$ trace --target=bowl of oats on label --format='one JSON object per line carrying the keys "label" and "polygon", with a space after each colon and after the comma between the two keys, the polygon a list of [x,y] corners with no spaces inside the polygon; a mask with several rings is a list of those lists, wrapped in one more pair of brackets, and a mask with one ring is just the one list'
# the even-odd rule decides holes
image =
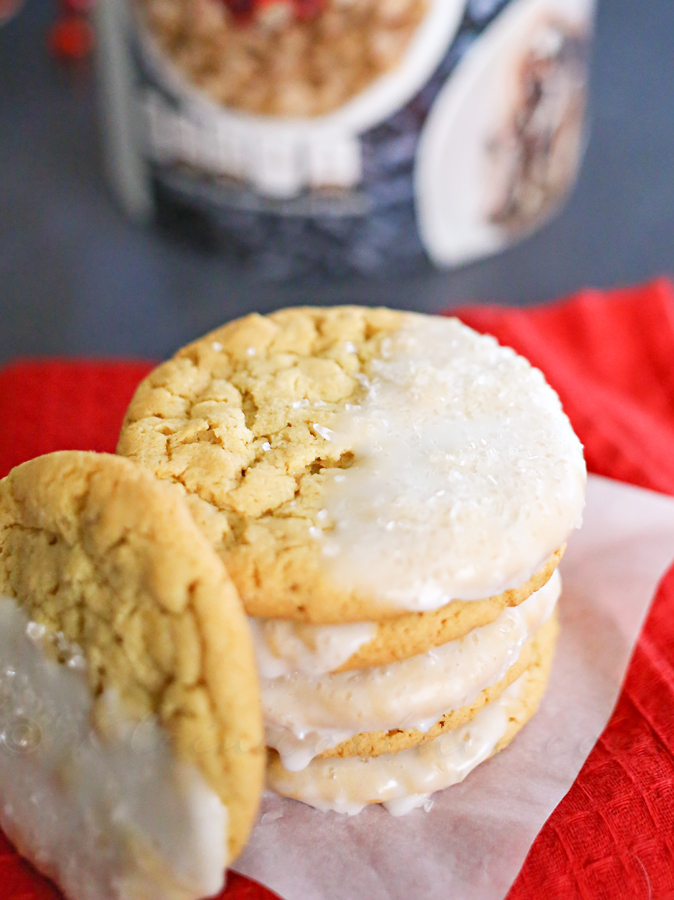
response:
{"label": "bowl of oats on label", "polygon": [[584,147],[585,89],[594,0],[214,0],[113,0],[96,11],[109,167],[120,198],[132,214],[157,217],[279,278],[320,270],[333,275],[410,270],[424,265],[457,266],[499,250],[534,230],[557,209],[573,185]]}

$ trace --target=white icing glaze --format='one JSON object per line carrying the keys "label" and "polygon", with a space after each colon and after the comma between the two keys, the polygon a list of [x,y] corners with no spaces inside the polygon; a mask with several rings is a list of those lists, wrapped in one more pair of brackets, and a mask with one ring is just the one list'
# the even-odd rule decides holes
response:
{"label": "white icing glaze", "polygon": [[369,622],[324,626],[315,626],[289,620],[250,618],[249,622],[253,636],[258,669],[263,678],[273,678],[298,673],[309,675],[318,675],[330,672],[338,668],[360,648],[374,637],[377,631],[377,624]]}
{"label": "white icing glaze", "polygon": [[392,815],[399,816],[426,804],[431,794],[461,781],[480,763],[487,759],[506,732],[511,708],[518,701],[523,675],[496,700],[489,704],[469,722],[432,740],[400,752],[371,758],[316,759],[300,772],[290,772],[276,765],[268,769],[268,785],[279,794],[292,797],[323,811],[331,810],[348,815],[358,814],[369,803],[382,803]]}
{"label": "white icing glaze", "polygon": [[480,335],[454,319],[410,314],[407,324],[383,345],[384,358],[371,363],[364,402],[341,413],[332,427],[331,453],[337,456],[349,447],[354,449],[354,463],[349,469],[326,469],[326,519],[321,523],[324,557],[337,583],[372,594],[386,609],[418,611],[437,609],[455,599],[471,600],[491,596],[523,584],[564,541],[581,520],[586,477],[582,448],[556,395],[536,368],[489,336]]}
{"label": "white icing glaze", "polygon": [[136,724],[123,716],[113,693],[106,696],[113,735],[103,740],[91,725],[91,700],[83,658],[74,647],[67,665],[49,659],[41,643],[45,629],[30,621],[14,600],[0,597],[0,826],[23,854],[60,885],[70,900],[191,900],[216,893],[223,885],[227,854],[227,809],[197,770],[175,758],[164,732],[152,718]]}
{"label": "white icing glaze", "polygon": [[352,730],[340,731],[333,729],[310,729],[294,731],[286,727],[267,724],[265,729],[266,745],[277,750],[286,769],[290,771],[300,771],[310,764],[312,760],[323,752],[337,746],[344,741],[351,739],[355,735]]}
{"label": "white icing glaze", "polygon": [[518,659],[524,645],[551,615],[561,591],[561,578],[556,570],[546,585],[518,606],[504,610],[493,623],[475,629],[465,636],[419,655],[384,666],[353,670],[311,678],[301,675],[261,680],[267,745],[277,749],[287,770],[297,771],[307,766],[315,756],[362,732],[415,728],[426,733],[442,715],[472,702],[485,688],[498,682]]}

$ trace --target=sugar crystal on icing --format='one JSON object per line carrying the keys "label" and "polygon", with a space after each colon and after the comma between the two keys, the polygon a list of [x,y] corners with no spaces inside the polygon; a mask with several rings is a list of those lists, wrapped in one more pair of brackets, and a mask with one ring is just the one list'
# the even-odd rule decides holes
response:
{"label": "sugar crystal on icing", "polygon": [[46,630],[45,626],[31,620],[26,627],[26,633],[30,640],[37,642],[41,640],[44,637]]}
{"label": "sugar crystal on icing", "polygon": [[313,423],[313,427],[317,434],[324,438],[325,440],[330,441],[333,435],[333,431],[326,427],[316,423]]}

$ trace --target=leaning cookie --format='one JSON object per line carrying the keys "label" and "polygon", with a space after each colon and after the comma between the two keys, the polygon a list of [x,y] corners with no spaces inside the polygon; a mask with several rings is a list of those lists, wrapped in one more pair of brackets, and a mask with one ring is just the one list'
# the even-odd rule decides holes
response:
{"label": "leaning cookie", "polygon": [[[444,619],[443,643],[493,620],[511,601],[502,596],[513,589],[518,602],[528,597],[527,583],[546,566],[579,522],[584,501],[585,471],[582,448],[554,392],[526,360],[454,319],[356,307],[292,309],[235,321],[181,350],[141,383],[128,411],[117,450],[184,489],[195,519],[221,555],[251,616],[326,625],[373,622],[454,607]],[[425,639],[402,643],[396,659],[429,647]],[[358,665],[380,664],[386,656],[381,651],[358,661]]]}
{"label": "leaning cookie", "polygon": [[264,762],[259,694],[249,633],[237,593],[218,557],[195,526],[179,493],[128,461],[108,455],[64,451],[16,467],[0,484],[0,702],[3,744],[0,754],[0,825],[22,854],[58,883],[71,900],[104,898],[186,900],[216,893],[222,886],[225,867],[245,843],[261,794]]}

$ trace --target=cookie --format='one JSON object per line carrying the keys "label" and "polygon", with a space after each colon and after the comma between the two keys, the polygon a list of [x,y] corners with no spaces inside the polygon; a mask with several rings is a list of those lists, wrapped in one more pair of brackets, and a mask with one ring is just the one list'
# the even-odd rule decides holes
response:
{"label": "cookie", "polygon": [[446,713],[427,731],[423,732],[415,729],[399,729],[386,732],[372,732],[360,734],[334,748],[322,752],[319,756],[323,758],[370,757],[397,752],[431,740],[470,721],[487,705],[500,697],[507,688],[532,666],[538,667],[546,660],[552,657],[559,629],[558,619],[556,611],[526,644],[515,663],[509,668],[503,678],[483,690],[472,703]]}
{"label": "cookie", "polygon": [[438,610],[453,602],[453,615],[461,618],[460,603],[481,600],[486,622],[508,604],[501,595],[523,586],[557,551],[580,520],[584,499],[585,471],[582,449],[555,394],[537,370],[513,351],[451,319],[375,308],[287,309],[265,317],[255,314],[228,324],[187,347],[148,376],[130,404],[117,451],[183,489],[195,519],[223,559],[250,616],[291,619],[314,624],[374,622]]}
{"label": "cookie", "polygon": [[453,602],[435,611],[403,615],[377,623],[355,623],[343,625],[313,626],[290,620],[272,619],[250,619],[260,673],[264,677],[273,678],[298,672],[314,676],[332,672],[336,673],[356,669],[381,666],[427,652],[432,648],[459,639],[475,629],[491,623],[507,608],[517,606],[548,583],[563,555],[564,547],[552,555],[543,568],[519,588],[508,591],[496,598],[469,603]]}
{"label": "cookie", "polygon": [[[505,748],[537,710],[548,681],[552,660],[552,648],[548,643],[519,678],[467,722],[434,738],[407,749],[375,757],[352,757],[344,759],[317,758],[301,771],[292,772],[285,769],[276,753],[270,751],[267,772],[267,783],[278,794],[294,798],[324,811],[332,810],[351,815],[359,813],[368,804],[381,803],[392,815],[403,815],[418,807],[427,805],[432,793],[462,781],[476,766]],[[543,627],[547,630],[546,642],[553,642],[554,621]]]}
{"label": "cookie", "polygon": [[259,691],[247,623],[235,589],[217,555],[195,525],[179,492],[128,461],[115,456],[65,451],[36,459],[13,470],[0,484],[0,702],[6,753],[0,753],[2,796],[0,822],[7,835],[40,870],[57,881],[69,897],[146,897],[160,889],[164,897],[196,898],[220,890],[225,866],[241,849],[252,825],[262,788],[264,761]]}
{"label": "cookie", "polygon": [[267,744],[278,751],[286,768],[299,769],[319,755],[376,755],[416,744],[427,733],[437,734],[474,715],[478,708],[497,697],[528,665],[540,646],[547,648],[545,625],[554,613],[561,590],[560,574],[556,573],[548,583],[519,606],[505,611],[492,623],[475,630],[463,637],[422,654],[384,666],[311,677],[300,674],[272,679],[261,678],[263,713],[266,725]]}

